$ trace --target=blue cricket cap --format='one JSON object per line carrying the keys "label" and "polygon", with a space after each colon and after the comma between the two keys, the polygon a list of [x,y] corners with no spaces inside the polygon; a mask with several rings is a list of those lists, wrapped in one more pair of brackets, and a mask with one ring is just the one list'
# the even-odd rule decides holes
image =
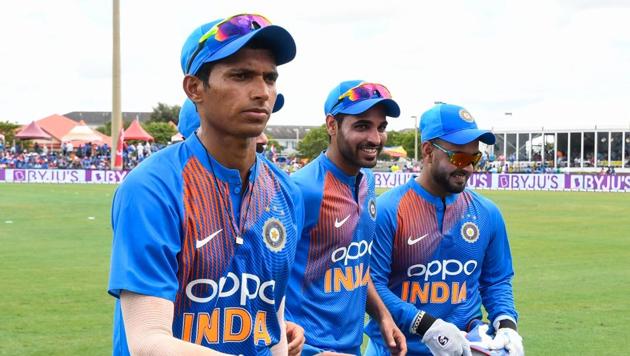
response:
{"label": "blue cricket cap", "polygon": [[[184,44],[181,54],[181,67],[184,74],[195,75],[203,64],[220,60],[230,56],[238,51],[254,39],[259,40],[274,54],[277,65],[288,63],[296,56],[296,45],[290,33],[280,26],[272,25],[263,16],[242,14],[223,19],[219,19],[203,25],[194,30],[189,36]],[[228,37],[221,41],[217,39],[215,35],[208,35],[209,31],[219,25],[228,23],[227,29]],[[202,37],[207,37],[201,44]]]}
{"label": "blue cricket cap", "polygon": [[361,80],[351,80],[342,82],[331,90],[324,104],[324,111],[327,116],[329,114],[334,115],[341,114],[358,115],[368,110],[377,104],[382,104],[385,108],[386,116],[393,117],[398,117],[400,114],[400,109],[397,103],[392,98],[378,97],[372,97],[364,99],[358,99],[357,101],[343,100],[338,99],[349,90],[356,87],[365,82]]}
{"label": "blue cricket cap", "polygon": [[446,104],[438,104],[421,115],[420,128],[422,142],[436,139],[440,139],[453,144],[461,145],[469,143],[477,139],[486,144],[491,145],[495,143],[495,136],[490,130],[480,130],[471,114],[464,108],[456,105]]}
{"label": "blue cricket cap", "polygon": [[[195,131],[199,128],[200,124],[200,118],[195,105],[191,100],[187,98],[184,102],[181,108],[179,113],[178,130],[185,138],[192,136]],[[273,112],[276,112],[282,108],[284,103],[284,98],[282,94],[277,94],[276,101],[274,105]]]}
{"label": "blue cricket cap", "polygon": [[199,115],[197,112],[195,104],[191,100],[187,98],[181,108],[179,114],[179,119],[177,128],[180,133],[186,138],[190,137],[200,125],[200,120]]}

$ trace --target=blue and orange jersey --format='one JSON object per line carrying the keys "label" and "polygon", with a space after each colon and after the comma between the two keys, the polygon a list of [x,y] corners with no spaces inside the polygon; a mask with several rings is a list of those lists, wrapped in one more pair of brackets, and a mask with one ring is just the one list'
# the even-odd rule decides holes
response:
{"label": "blue and orange jersey", "polygon": [[[512,260],[504,222],[499,210],[494,203],[470,190],[447,196],[444,200],[427,192],[414,178],[407,183],[382,194],[377,200],[377,227],[372,252],[371,275],[377,291],[400,328],[406,335],[409,354],[431,354],[414,332],[420,311],[454,324],[463,331],[472,319],[481,319],[481,307],[483,303],[491,321],[501,314],[517,320],[517,313],[514,306],[511,281],[513,276]],[[366,328],[366,332],[378,347],[385,349],[377,324],[371,319]]]}
{"label": "blue and orange jersey", "polygon": [[349,176],[342,171],[323,154],[291,176],[302,192],[305,206],[305,225],[298,244],[294,266],[291,273],[287,296],[287,319],[296,322],[305,329],[306,344],[342,352],[357,352],[362,342],[362,337],[371,249],[376,217],[374,178],[370,170],[362,169],[357,176]]}
{"label": "blue and orange jersey", "polygon": [[[239,171],[224,167],[207,153],[197,136],[193,135],[185,141],[160,151],[146,160],[129,174],[116,192],[112,206],[113,246],[109,286],[109,293],[118,298],[122,290],[166,299],[174,302],[173,336],[229,354],[270,354],[270,348],[280,340],[281,325],[277,317],[283,307],[288,279],[303,221],[303,203],[299,191],[286,175],[259,154],[250,171],[248,183],[243,187]],[[117,298],[114,325],[114,355],[129,355],[119,302]]]}

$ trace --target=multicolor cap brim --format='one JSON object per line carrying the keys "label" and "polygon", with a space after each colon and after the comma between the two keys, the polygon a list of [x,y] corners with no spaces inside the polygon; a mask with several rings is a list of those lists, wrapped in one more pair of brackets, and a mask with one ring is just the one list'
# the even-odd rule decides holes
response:
{"label": "multicolor cap brim", "polygon": [[435,137],[447,142],[458,145],[462,145],[467,144],[475,140],[478,140],[488,145],[493,145],[496,140],[496,136],[487,130],[471,129],[464,129],[459,131],[458,131],[438,137]]}
{"label": "multicolor cap brim", "polygon": [[187,74],[196,74],[204,63],[213,62],[226,58],[235,53],[245,46],[253,39],[257,39],[263,41],[267,47],[271,50],[275,57],[275,61],[278,66],[289,62],[296,57],[296,45],[291,35],[284,28],[274,25],[264,27],[233,40],[212,53],[205,47],[194,59]]}
{"label": "multicolor cap brim", "polygon": [[374,99],[368,99],[362,100],[345,107],[343,107],[338,110],[333,110],[333,115],[339,114],[343,114],[356,115],[361,114],[370,109],[374,106],[381,103],[384,107],[386,116],[395,118],[400,116],[400,109],[397,103],[392,99],[376,98]]}

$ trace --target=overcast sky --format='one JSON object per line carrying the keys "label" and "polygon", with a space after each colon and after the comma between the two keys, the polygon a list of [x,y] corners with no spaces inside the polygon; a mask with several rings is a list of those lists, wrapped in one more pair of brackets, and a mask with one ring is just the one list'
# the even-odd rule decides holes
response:
{"label": "overcast sky", "polygon": [[[419,116],[437,100],[465,106],[483,127],[505,128],[630,127],[630,0],[547,0],[367,1],[353,2],[334,0],[299,1],[121,0],[122,111],[149,111],[160,102],[180,106],[185,98],[181,85],[180,52],[184,40],[195,27],[218,18],[244,12],[260,13],[289,30],[296,40],[298,51],[295,61],[279,67],[278,88],[286,97],[285,107],[270,118],[271,125],[292,124],[317,125],[324,123],[323,103],[329,90],[341,80],[358,79],[379,82],[388,86],[402,109],[401,118],[389,120],[391,129],[413,127],[413,115]],[[51,115],[77,111],[111,111],[112,0],[22,0],[0,2],[0,120],[25,123]]]}

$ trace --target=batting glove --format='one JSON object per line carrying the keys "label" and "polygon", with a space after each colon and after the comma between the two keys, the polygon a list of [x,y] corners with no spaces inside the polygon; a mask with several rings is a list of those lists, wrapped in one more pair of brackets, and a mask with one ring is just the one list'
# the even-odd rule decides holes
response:
{"label": "batting glove", "polygon": [[446,322],[441,319],[436,319],[434,323],[430,326],[422,338],[422,342],[429,348],[433,355],[440,356],[472,356],[469,342],[458,328],[454,324]]}
{"label": "batting glove", "polygon": [[523,345],[522,338],[515,329],[508,328],[502,328],[498,329],[494,338],[488,344],[490,349],[498,350],[504,348],[509,351],[509,356],[524,356],[524,349]]}

